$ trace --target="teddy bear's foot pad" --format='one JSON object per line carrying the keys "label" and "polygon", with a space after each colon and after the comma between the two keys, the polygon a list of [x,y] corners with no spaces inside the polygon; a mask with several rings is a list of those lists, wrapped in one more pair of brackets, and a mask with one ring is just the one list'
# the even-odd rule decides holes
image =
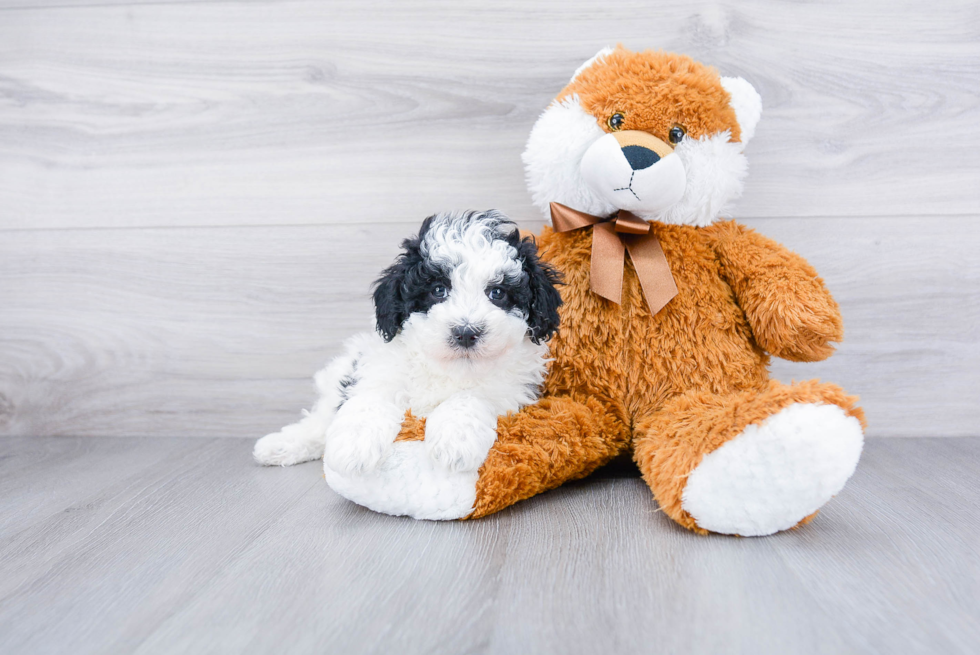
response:
{"label": "teddy bear's foot pad", "polygon": [[347,499],[377,512],[398,516],[410,516],[415,519],[436,520],[450,520],[462,518],[472,513],[476,497],[477,470],[454,472],[438,464],[427,454],[423,441],[403,441],[394,443],[377,469],[364,474],[344,474],[331,469],[328,463],[324,461],[324,476],[329,486],[336,492]]}
{"label": "teddy bear's foot pad", "polygon": [[748,426],[737,436],[706,456],[690,475],[682,497],[682,506],[695,520],[698,526],[713,532],[746,536],[763,536],[791,528],[816,511],[841,490],[855,469],[863,446],[863,433],[859,421],[834,404],[795,403],[772,415],[761,424]]}

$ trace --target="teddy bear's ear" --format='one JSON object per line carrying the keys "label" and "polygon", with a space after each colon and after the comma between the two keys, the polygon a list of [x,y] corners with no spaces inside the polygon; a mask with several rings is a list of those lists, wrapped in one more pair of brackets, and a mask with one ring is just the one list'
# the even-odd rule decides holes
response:
{"label": "teddy bear's ear", "polygon": [[722,85],[731,97],[730,105],[734,109],[741,133],[741,143],[745,146],[754,135],[756,126],[761,116],[762,108],[761,97],[751,84],[741,77],[721,77]]}
{"label": "teddy bear's ear", "polygon": [[609,46],[605,46],[599,52],[576,69],[570,81],[574,81],[582,72],[598,61],[602,60],[604,58],[609,54],[613,52],[614,48]]}

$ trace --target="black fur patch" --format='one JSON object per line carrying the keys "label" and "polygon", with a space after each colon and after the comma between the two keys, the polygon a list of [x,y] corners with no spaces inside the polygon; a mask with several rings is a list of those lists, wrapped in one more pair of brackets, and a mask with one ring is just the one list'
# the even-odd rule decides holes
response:
{"label": "black fur patch", "polygon": [[358,360],[354,359],[351,363],[351,367],[350,372],[343,376],[338,383],[339,387],[338,390],[340,397],[340,401],[335,409],[339,410],[350,397],[351,390],[357,383],[360,379],[356,376]]}
{"label": "black fur patch", "polygon": [[402,325],[413,312],[427,312],[430,307],[445,299],[433,296],[431,292],[434,286],[441,284],[449,288],[450,284],[447,273],[427,260],[421,253],[421,243],[436,216],[431,216],[425,219],[417,236],[404,240],[401,245],[404,252],[397,257],[395,263],[384,271],[379,279],[375,282],[374,299],[378,331],[388,343],[398,334]]}
{"label": "black fur patch", "polygon": [[[522,277],[518,280],[506,280],[497,285],[506,291],[507,297],[497,305],[508,311],[515,310],[521,312],[528,324],[528,336],[535,343],[548,340],[559,327],[558,308],[563,303],[555,285],[561,284],[561,276],[554,268],[538,259],[536,245],[532,237],[522,238],[514,223],[495,210],[485,212],[470,212],[456,219],[464,224],[478,220],[483,221],[496,238],[503,239],[517,251],[517,259],[522,263]],[[421,253],[421,245],[436,216],[431,216],[425,219],[417,236],[405,240],[402,244],[403,252],[375,283],[374,298],[378,330],[386,341],[392,340],[412,313],[428,311],[432,306],[445,299],[434,296],[431,291],[438,284],[450,288],[449,273],[426,259]],[[513,227],[505,236],[501,226]]]}
{"label": "black fur patch", "polygon": [[536,243],[532,237],[521,238],[519,233],[516,229],[507,241],[518,250],[518,257],[522,262],[522,268],[526,279],[522,279],[522,283],[512,290],[508,289],[516,307],[522,311],[528,324],[528,337],[536,344],[550,339],[558,329],[560,320],[557,309],[564,303],[556,286],[562,284],[562,276],[553,266],[538,259]]}

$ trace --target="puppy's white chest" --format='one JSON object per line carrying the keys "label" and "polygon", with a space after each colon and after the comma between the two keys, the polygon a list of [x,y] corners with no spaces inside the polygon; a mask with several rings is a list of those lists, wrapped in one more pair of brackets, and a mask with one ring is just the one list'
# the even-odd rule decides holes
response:
{"label": "puppy's white chest", "polygon": [[434,379],[430,377],[413,376],[409,381],[408,387],[405,392],[405,397],[402,401],[407,408],[411,410],[413,414],[419,417],[426,417],[440,405],[454,394],[463,391],[473,391],[480,394],[479,386],[467,380],[455,380],[450,378],[440,379]]}

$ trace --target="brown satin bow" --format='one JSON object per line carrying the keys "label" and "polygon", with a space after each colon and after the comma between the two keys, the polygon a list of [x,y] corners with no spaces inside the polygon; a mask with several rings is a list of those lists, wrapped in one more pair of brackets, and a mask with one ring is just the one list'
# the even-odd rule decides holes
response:
{"label": "brown satin bow", "polygon": [[634,264],[646,302],[652,314],[659,312],[679,292],[661,246],[649,223],[628,211],[620,210],[617,215],[607,218],[598,217],[575,210],[553,201],[550,206],[553,227],[557,232],[565,232],[593,226],[590,285],[593,292],[618,304],[621,300],[625,261],[625,254],[627,250]]}

